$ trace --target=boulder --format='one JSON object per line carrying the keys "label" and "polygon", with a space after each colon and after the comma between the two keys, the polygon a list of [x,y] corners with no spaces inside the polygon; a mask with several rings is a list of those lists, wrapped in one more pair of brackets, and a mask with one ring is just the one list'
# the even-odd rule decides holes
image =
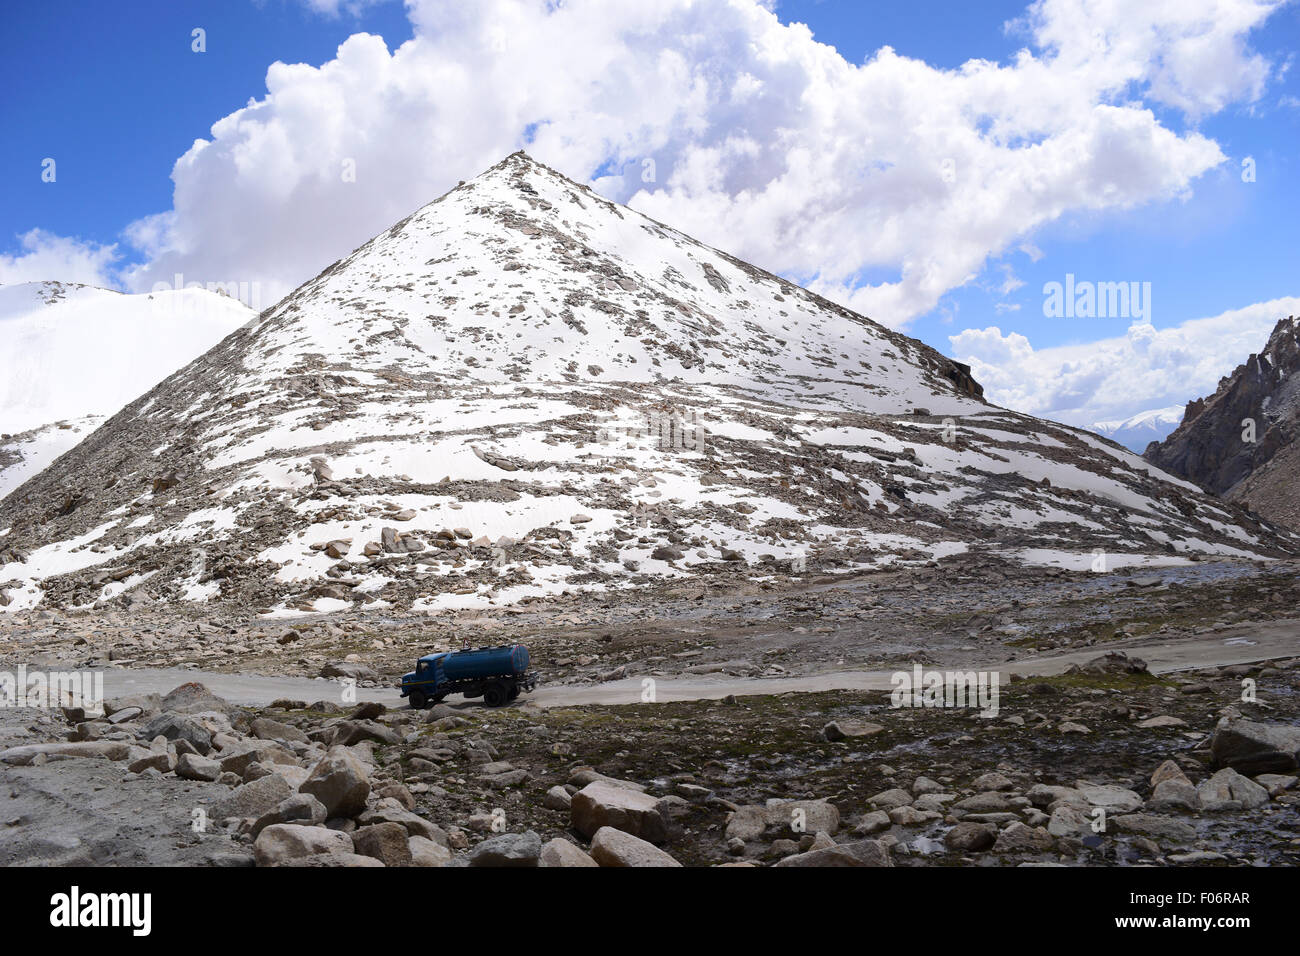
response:
{"label": "boulder", "polygon": [[186,753],[177,760],[176,773],[179,778],[191,780],[209,782],[215,781],[222,772],[220,765],[217,761],[195,754]]}
{"label": "boulder", "polygon": [[1184,776],[1180,778],[1171,777],[1160,781],[1153,790],[1151,797],[1147,802],[1147,808],[1158,811],[1177,810],[1195,811],[1201,809],[1201,802],[1197,788]]}
{"label": "boulder", "polygon": [[353,854],[352,838],[346,833],[321,827],[292,824],[274,824],[263,829],[254,843],[254,856],[258,866],[270,866],[282,864],[287,860],[321,854],[338,853]]}
{"label": "boulder", "polygon": [[315,795],[326,808],[329,817],[353,817],[365,810],[370,788],[366,767],[347,748],[336,746],[330,749],[299,788],[301,792]]}
{"label": "boulder", "polygon": [[340,663],[332,663],[324,665],[318,675],[325,678],[349,678],[355,680],[376,680],[379,676],[377,671],[367,665],[354,662],[344,662]]}
{"label": "boulder", "polygon": [[602,781],[594,781],[572,796],[570,812],[571,825],[580,834],[592,838],[599,829],[611,827],[653,842],[663,842],[667,837],[666,823],[659,811],[658,800],[646,794]]}
{"label": "boulder", "polygon": [[1032,827],[1020,822],[1013,822],[1000,831],[992,848],[994,853],[1046,852],[1052,849],[1055,843],[1051,834],[1044,827]]}
{"label": "boulder", "polygon": [[469,866],[474,867],[534,867],[538,865],[542,849],[541,837],[534,831],[530,830],[523,833],[509,833],[489,838],[476,846],[469,854]]}
{"label": "boulder", "polygon": [[1118,831],[1171,842],[1190,842],[1196,838],[1196,830],[1192,825],[1176,818],[1150,813],[1139,812],[1109,818],[1109,826]]}
{"label": "boulder", "polygon": [[135,761],[148,753],[143,748],[123,741],[101,741],[61,743],[31,744],[10,748],[0,753],[0,762],[16,766],[25,766],[38,756],[53,756]]}
{"label": "boulder", "polygon": [[189,716],[175,711],[165,711],[150,719],[138,733],[141,740],[149,741],[160,735],[171,741],[183,740],[190,744],[199,754],[205,755],[212,750],[212,738],[210,733],[201,723]]}
{"label": "boulder", "polygon": [[621,829],[604,825],[594,833],[591,845],[591,858],[601,867],[681,867],[680,863],[651,843]]}
{"label": "boulder", "polygon": [[411,855],[411,865],[419,867],[441,867],[449,863],[452,857],[451,851],[445,846],[434,841],[421,836],[409,836],[409,847]]}
{"label": "boulder", "polygon": [[155,769],[162,773],[169,773],[177,767],[177,758],[169,751],[152,751],[128,764],[128,772],[135,773],[140,773],[147,769]]}
{"label": "boulder", "polygon": [[266,718],[258,718],[252,721],[250,729],[251,735],[259,739],[292,741],[304,743],[308,742],[308,736],[296,727]]}
{"label": "boulder", "polygon": [[396,823],[380,823],[358,828],[350,835],[356,854],[372,857],[379,860],[389,867],[410,865],[412,858],[407,829]]}
{"label": "boulder", "polygon": [[757,806],[740,806],[732,813],[726,824],[725,837],[729,840],[738,839],[744,842],[748,842],[760,839],[766,831],[768,816],[765,808]]}
{"label": "boulder", "polygon": [[944,837],[945,845],[960,852],[976,852],[988,849],[994,845],[998,835],[997,828],[989,824],[981,823],[961,822],[954,826]]}
{"label": "boulder", "polygon": [[883,726],[872,722],[853,720],[838,720],[827,723],[822,730],[822,735],[827,741],[836,742],[867,737],[883,731]]}
{"label": "boulder", "polygon": [[1202,810],[1209,812],[1229,810],[1250,809],[1265,805],[1270,801],[1268,790],[1229,767],[1225,767],[1200,785],[1197,790]]}
{"label": "boulder", "polygon": [[571,795],[564,787],[557,785],[548,789],[543,801],[543,808],[561,811],[569,811],[571,807]]}
{"label": "boulder", "polygon": [[1254,775],[1267,772],[1282,773],[1293,771],[1300,765],[1300,727],[1281,724],[1269,724],[1243,719],[1233,719],[1225,717],[1217,724],[1211,742],[1211,754],[1217,766],[1231,768],[1243,774]]}
{"label": "boulder", "polygon": [[162,698],[158,706],[158,710],[186,714],[194,714],[207,712],[230,713],[232,708],[228,701],[213,694],[205,685],[195,682],[188,682],[177,687]]}
{"label": "boulder", "polygon": [[863,840],[857,842],[841,844],[830,848],[813,850],[785,857],[776,863],[776,867],[890,867],[894,865],[886,844],[878,840]]}
{"label": "boulder", "polygon": [[1098,785],[1078,780],[1076,788],[1086,802],[1093,807],[1101,807],[1109,813],[1127,813],[1142,808],[1143,799],[1134,791],[1113,785]]}
{"label": "boulder", "polygon": [[294,794],[284,800],[273,809],[258,817],[251,828],[251,835],[255,838],[268,826],[284,823],[291,823],[314,826],[323,824],[328,817],[323,805],[314,797],[309,794]]}
{"label": "boulder", "polygon": [[292,787],[279,775],[269,775],[234,788],[229,794],[213,803],[209,811],[210,818],[219,822],[231,818],[258,818],[274,809],[293,795]]}
{"label": "boulder", "polygon": [[546,843],[542,848],[539,859],[539,865],[545,867],[595,867],[600,866],[589,854],[566,840],[559,838],[555,838]]}
{"label": "boulder", "polygon": [[823,832],[834,835],[840,828],[840,815],[838,809],[826,800],[805,800],[769,799],[764,808],[767,826],[778,828],[781,835]]}
{"label": "boulder", "polygon": [[868,802],[875,809],[887,811],[897,807],[911,804],[913,797],[908,791],[900,788],[892,788],[869,797]]}

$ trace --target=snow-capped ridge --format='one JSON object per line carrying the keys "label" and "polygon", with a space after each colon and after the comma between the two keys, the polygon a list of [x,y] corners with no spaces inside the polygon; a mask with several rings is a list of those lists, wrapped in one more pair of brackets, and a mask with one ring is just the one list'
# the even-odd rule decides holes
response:
{"label": "snow-capped ridge", "polygon": [[965,368],[928,347],[593,193],[523,155],[517,153],[378,234],[135,401],[0,505],[0,604],[17,611],[41,604],[202,602],[277,615],[394,607],[435,612],[508,603],[568,591],[611,591],[685,580],[724,588],[751,577],[854,572],[987,550],[1034,562],[1102,551],[1120,563],[1183,562],[1198,554],[1256,557],[1285,553],[1300,542],[1211,500],[1095,435],[991,406]]}

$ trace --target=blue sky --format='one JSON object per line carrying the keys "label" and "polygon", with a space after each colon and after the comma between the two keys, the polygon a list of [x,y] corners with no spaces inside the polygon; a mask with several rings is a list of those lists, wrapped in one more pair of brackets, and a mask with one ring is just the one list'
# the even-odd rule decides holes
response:
{"label": "blue sky", "polygon": [[[1001,402],[1066,419],[1136,412],[1198,395],[1238,362],[1275,312],[1300,293],[1300,81],[1292,62],[1300,40],[1300,3],[1258,13],[1249,28],[1224,31],[1201,64],[1177,41],[1215,31],[1184,18],[1140,24],[1112,11],[1106,40],[1115,50],[1142,34],[1122,61],[1091,62],[1050,44],[1103,20],[1104,0],[1055,0],[1034,11],[1025,2],[778,3],[778,26],[723,0],[625,7],[630,36],[611,5],[546,14],[538,5],[495,0],[473,14],[430,0],[224,0],[217,2],[49,0],[4,7],[0,50],[5,139],[0,155],[0,280],[86,278],[137,291],[181,268],[226,279],[232,270],[283,292],[460,178],[472,175],[540,129],[534,152],[564,171],[704,239],[805,282],[975,365]],[[1069,274],[1082,281],[1151,283],[1150,328],[1170,333],[1132,352],[1131,316],[1062,319],[1044,315],[1044,286]],[[986,115],[950,135],[924,124],[960,123],[944,107],[963,64],[980,58],[997,64],[1009,91],[1002,116],[1031,116],[1022,133],[998,139]],[[582,17],[587,53],[617,43],[623,54],[584,76],[573,57],[547,68],[545,50],[527,48],[528,34],[545,18]],[[958,200],[936,200],[933,185],[907,178],[895,144],[910,140],[909,105],[923,134],[901,154],[909,163],[941,162],[931,142],[972,148],[980,179],[957,178]],[[798,168],[804,145],[814,156],[843,149],[832,169],[875,164],[901,177],[861,191],[828,189],[825,171],[792,185],[768,167]],[[1025,49],[1055,72],[1059,113],[1100,107],[1124,112],[1124,123],[1103,132],[1049,117],[1054,103],[1014,67]],[[350,192],[311,165],[321,155],[368,149],[395,167]],[[697,85],[683,84],[678,113],[666,116],[654,100],[666,51],[683,51]],[[648,143],[664,174],[651,185],[600,176],[612,167],[638,170]],[[325,128],[339,118],[345,131],[318,145],[277,148],[275,137]],[[1061,167],[1075,141],[1093,151],[1083,191]],[[213,124],[251,103],[266,100],[256,122],[214,135]],[[268,98],[268,68],[275,62],[323,67],[338,57],[337,69],[287,74]],[[769,101],[748,109],[736,98],[736,77],[754,77]],[[1138,63],[1132,83],[1109,90],[1097,73]],[[835,135],[806,120],[823,101],[836,111]],[[717,225],[701,210],[718,201],[729,204],[731,222]],[[627,120],[625,129],[583,120],[600,109]],[[988,89],[968,82],[971,110],[987,109]],[[914,282],[916,263],[933,254],[933,280]],[[345,75],[365,77],[374,70],[374,102]],[[1076,102],[1067,89],[1075,77],[1097,88]],[[246,251],[246,230],[265,230],[267,246]],[[716,103],[689,106],[702,77]],[[762,159],[729,150],[738,138],[754,141]],[[723,173],[686,173],[722,153]],[[807,23],[825,57],[788,27]],[[57,161],[57,182],[41,182],[44,158]],[[1061,150],[1051,162],[1024,159],[1036,148]],[[348,39],[361,32],[383,37],[382,49]],[[193,28],[206,30],[206,52],[191,51]],[[783,47],[779,57],[754,57],[764,43]],[[1244,158],[1253,159],[1254,181],[1242,181]],[[711,33],[708,52],[697,53],[699,32]],[[892,222],[904,238],[882,241]],[[756,189],[765,202],[744,208]]]}

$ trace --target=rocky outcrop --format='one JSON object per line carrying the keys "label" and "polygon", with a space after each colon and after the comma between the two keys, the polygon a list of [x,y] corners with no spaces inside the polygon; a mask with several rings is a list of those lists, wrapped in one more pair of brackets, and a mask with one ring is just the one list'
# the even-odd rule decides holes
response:
{"label": "rocky outcrop", "polygon": [[1294,316],[1279,320],[1263,351],[1252,355],[1229,376],[1225,377],[1214,394],[1188,403],[1181,426],[1162,442],[1151,442],[1143,456],[1153,464],[1278,523],[1300,529],[1300,496],[1295,493],[1300,457],[1295,440],[1300,433],[1300,328]]}

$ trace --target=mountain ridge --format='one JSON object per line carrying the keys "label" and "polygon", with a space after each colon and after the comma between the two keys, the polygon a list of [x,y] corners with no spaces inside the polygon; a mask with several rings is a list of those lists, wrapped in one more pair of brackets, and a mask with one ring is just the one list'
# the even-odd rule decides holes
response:
{"label": "mountain ridge", "polygon": [[1229,375],[1221,379],[1215,393],[1190,402],[1179,428],[1162,442],[1153,442],[1144,453],[1144,458],[1213,492],[1289,527],[1300,528],[1300,495],[1296,490],[1300,467],[1300,329],[1294,315],[1279,319],[1261,352],[1251,355]]}
{"label": "mountain ridge", "polygon": [[687,579],[717,585],[780,573],[849,573],[991,549],[1020,561],[1089,567],[1100,550],[1115,564],[1184,561],[1200,553],[1252,558],[1289,553],[1300,541],[1225,507],[1098,436],[991,406],[965,368],[929,347],[597,195],[519,152],[374,236],[117,414],[56,464],[0,502],[0,594],[14,611],[49,602],[76,607],[125,602],[137,607],[193,602],[282,616],[370,607],[435,611],[503,605],[573,590],[597,593]]}

